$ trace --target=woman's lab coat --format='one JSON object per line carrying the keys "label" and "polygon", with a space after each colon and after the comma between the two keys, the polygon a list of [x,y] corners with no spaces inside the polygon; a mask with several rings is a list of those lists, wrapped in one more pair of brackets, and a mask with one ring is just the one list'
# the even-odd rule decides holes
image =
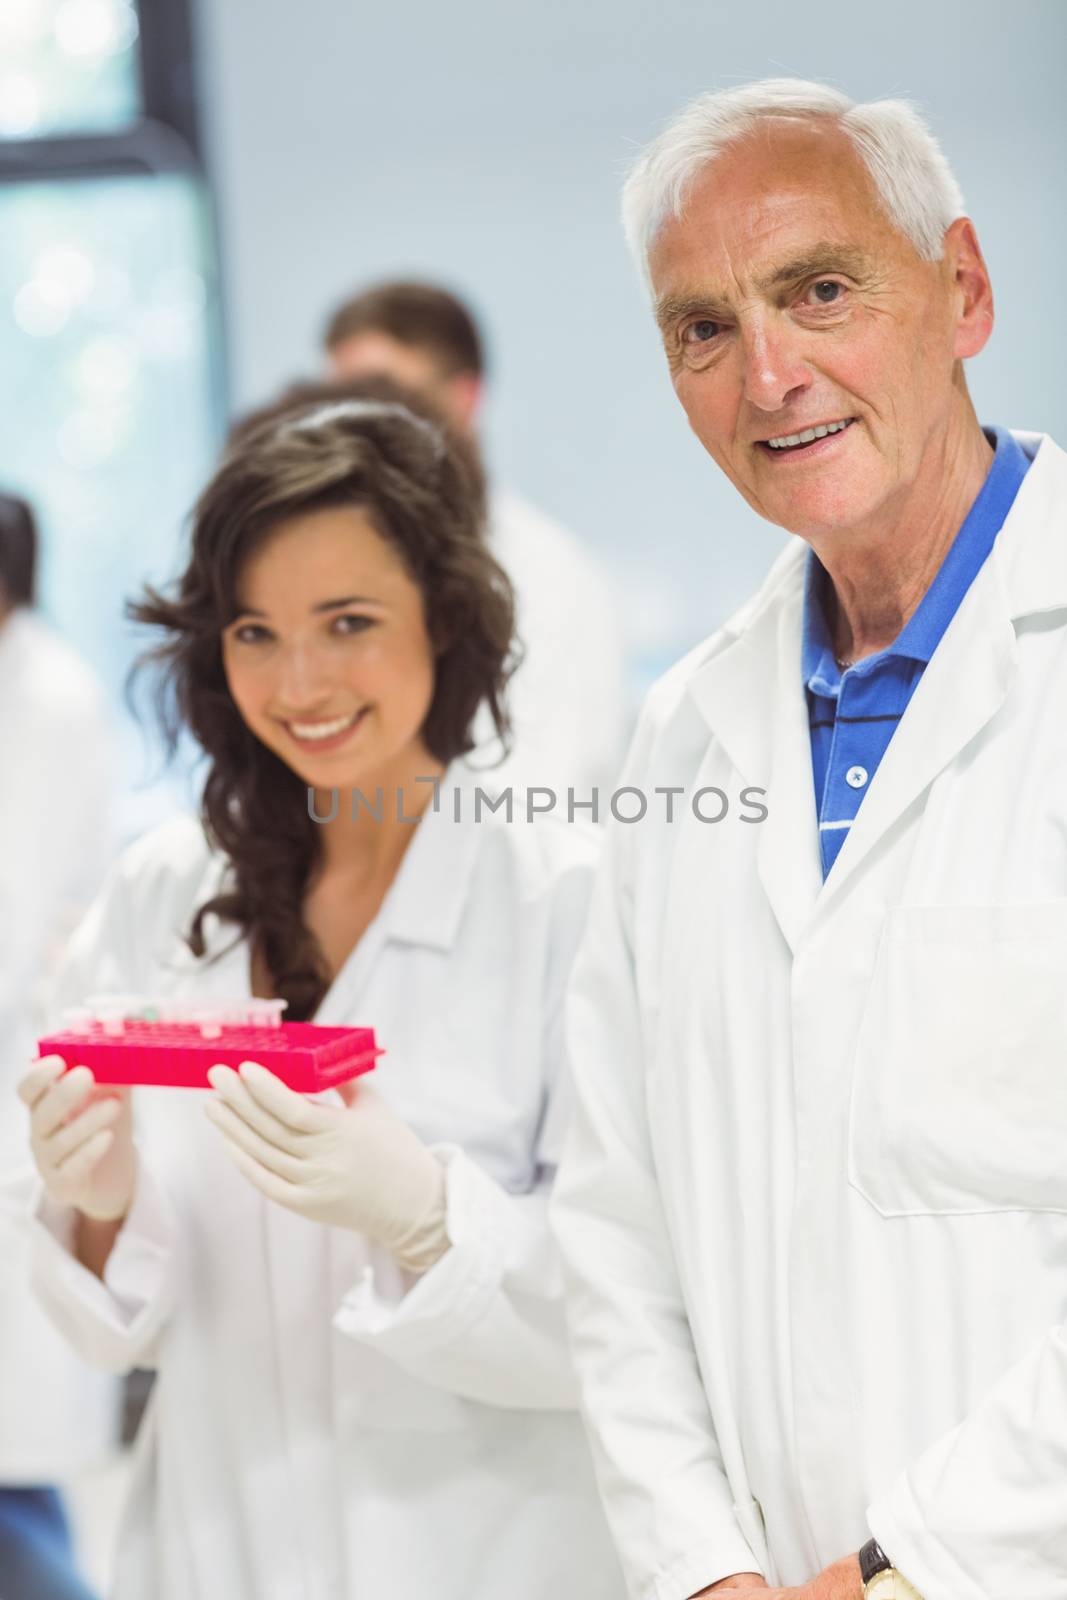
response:
{"label": "woman's lab coat", "polygon": [[[457,1600],[618,1600],[622,1584],[597,1499],[565,1343],[558,1268],[544,1216],[568,1096],[562,1040],[561,993],[585,914],[595,842],[583,827],[507,825],[503,813],[473,822],[469,792],[456,826],[451,773],[442,781],[440,813],[426,812],[381,910],[323,1000],[316,1021],[373,1025],[386,1052],[375,1072],[375,1088],[429,1144],[448,1153],[448,1226],[453,1248],[416,1283],[360,1235],[315,1224],[267,1201],[234,1169],[195,1091],[153,1090],[134,1095],[142,1154],[137,1195],[100,1283],[64,1249],[71,1217],[45,1200],[34,1228],[38,1285],[55,1319],[87,1357],[117,1370],[154,1364],[159,1377],[137,1452],[135,1479],[120,1541],[115,1600]],[[227,869],[190,818],[164,825],[127,852],[76,939],[60,985],[64,1004],[97,990],[228,997],[249,995],[249,946],[209,918],[209,953],[226,952],[214,966],[193,958],[180,936]]]}
{"label": "woman's lab coat", "polygon": [[[35,1053],[35,994],[66,936],[99,887],[107,866],[112,773],[110,743],[102,691],[87,665],[29,609],[19,608],[0,626],[0,1181],[28,1160],[27,1117],[14,1088]],[[104,1455],[117,1441],[120,1395],[117,1382],[80,1362],[43,1313],[30,1288],[28,1251],[24,1232],[0,1202],[0,1487],[40,1484],[66,1478]]]}
{"label": "woman's lab coat", "polygon": [[[1067,1593],[1067,456],[1048,439],[1021,439],[1035,460],[996,543],[924,673],[827,881],[822,881],[799,647],[805,545],[792,543],[754,603],[652,692],[624,781],[685,787],[672,824],[613,826],[575,979],[570,1049],[579,1107],[557,1190],[556,1225],[574,1287],[572,1326],[609,1509],[634,1597],[679,1600],[727,1573],[761,1566],[772,1582],[797,1586],[872,1534],[927,1600],[1061,1600]],[[731,810],[717,825],[695,821],[690,798],[704,785],[724,790]],[[766,821],[738,803],[745,786],[765,787]],[[698,804],[713,818],[722,802],[708,794]]]}

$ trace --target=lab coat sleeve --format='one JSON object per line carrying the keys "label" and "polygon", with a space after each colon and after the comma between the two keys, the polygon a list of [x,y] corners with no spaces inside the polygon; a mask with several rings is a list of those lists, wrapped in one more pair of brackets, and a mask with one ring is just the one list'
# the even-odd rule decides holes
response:
{"label": "lab coat sleeve", "polygon": [[[595,888],[587,934],[577,960],[570,999],[571,1056],[577,1106],[556,1189],[553,1218],[568,1282],[568,1312],[584,1412],[605,1507],[633,1600],[680,1600],[729,1575],[760,1570],[735,1514],[696,1357],[661,1201],[647,1120],[642,1016],[633,946],[631,853],[638,828],[609,827],[606,851]],[[624,781],[641,785],[653,768],[642,748],[644,729],[640,727]]]}
{"label": "lab coat sleeve", "polygon": [[[101,1281],[78,1262],[71,1249],[75,1217],[72,1209],[55,1204],[35,1177],[24,1195],[31,1242],[31,1272],[35,1291],[56,1327],[89,1363],[119,1372],[156,1363],[160,1340],[174,1300],[175,1248],[174,1218],[167,1198],[151,1171],[150,1160],[139,1159],[134,1203],[117,1238]],[[135,914],[148,841],[132,848],[114,865],[102,890],[71,938],[49,994],[47,1009],[49,1026],[59,1025],[64,1007],[80,1003],[92,992],[138,990],[152,936]]]}
{"label": "lab coat sleeve", "polygon": [[927,1449],[868,1510],[869,1526],[888,1556],[927,1600],[1061,1600],[1067,1587],[1067,1328],[1059,1325],[1010,1370],[962,1422]]}
{"label": "lab coat sleeve", "polygon": [[57,1205],[40,1187],[31,1217],[31,1272],[34,1289],[54,1324],[80,1356],[91,1364],[118,1373],[157,1366],[166,1324],[174,1303],[174,1221],[165,1195],[143,1162],[139,1160],[136,1196],[109,1256],[102,1281],[83,1266],[71,1252],[75,1215],[71,1209]]}
{"label": "lab coat sleeve", "polygon": [[563,994],[578,935],[583,924],[590,877],[588,865],[572,869],[558,887],[546,985],[545,1062],[550,1082],[536,1156],[536,1183],[529,1194],[510,1194],[458,1147],[431,1147],[446,1167],[447,1229],[451,1246],[438,1262],[399,1297],[390,1297],[371,1266],[345,1299],[334,1320],[339,1331],[384,1353],[417,1378],[465,1398],[505,1408],[572,1411],[578,1404],[577,1385],[567,1346],[561,1271],[547,1221],[548,1199],[554,1177],[559,1133],[568,1116],[570,1085],[564,1061]]}

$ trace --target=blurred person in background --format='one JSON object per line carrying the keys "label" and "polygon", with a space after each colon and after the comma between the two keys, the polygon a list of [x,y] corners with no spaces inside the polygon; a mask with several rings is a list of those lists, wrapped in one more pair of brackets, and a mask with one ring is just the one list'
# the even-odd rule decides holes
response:
{"label": "blurred person in background", "polygon": [[[110,831],[111,749],[102,691],[89,668],[33,611],[37,544],[35,520],[30,507],[20,498],[0,493],[0,1090],[0,1178],[29,1159],[25,1112],[12,1092],[35,1038],[34,997],[78,915],[94,894],[106,866]],[[88,1591],[76,1574],[65,1508],[55,1485],[100,1459],[116,1438],[118,1398],[116,1382],[81,1364],[54,1330],[30,1292],[26,1242],[9,1219],[0,1214],[0,1595],[5,1600],[88,1600]]]}
{"label": "blurred person in background", "polygon": [[[493,551],[515,586],[518,631],[524,654],[508,690],[513,739],[510,756],[485,776],[493,785],[546,786],[555,789],[563,805],[569,785],[581,800],[593,786],[610,786],[620,762],[627,723],[624,646],[618,610],[608,577],[572,534],[517,495],[497,489],[491,494],[489,525]],[[485,392],[484,343],[470,310],[451,293],[430,284],[397,281],[373,285],[342,304],[329,318],[324,339],[330,375],[338,379],[384,375],[426,394],[467,435],[475,434]],[[483,711],[477,729],[480,750],[498,755],[488,713]]]}
{"label": "blurred person in background", "polygon": [[[203,999],[284,998],[292,1020],[373,1025],[388,1054],[373,1077],[316,1098],[295,1093],[255,1063],[210,1069],[212,1090],[135,1090],[136,1144],[129,1093],[95,1089],[89,1069],[41,1060],[22,1083],[44,1192],[30,1197],[37,1283],[58,1322],[87,1356],[116,1370],[153,1365],[158,1378],[141,1437],[116,1569],[114,1600],[339,1600],[387,1593],[391,1600],[619,1600],[621,1580],[596,1495],[564,1329],[561,1279],[545,1216],[570,1094],[562,1038],[562,999],[600,834],[549,816],[511,826],[497,813],[456,819],[450,802],[479,705],[488,704],[500,735],[514,611],[506,576],[486,548],[484,486],[472,446],[380,379],[355,394],[270,410],[243,424],[196,510],[190,559],[170,598],[150,592],[135,614],[160,630],[164,685],[209,760],[202,815],[164,824],[126,852],[69,947],[54,1003],[106,990]],[[382,795],[378,813],[349,807],[352,790]]]}

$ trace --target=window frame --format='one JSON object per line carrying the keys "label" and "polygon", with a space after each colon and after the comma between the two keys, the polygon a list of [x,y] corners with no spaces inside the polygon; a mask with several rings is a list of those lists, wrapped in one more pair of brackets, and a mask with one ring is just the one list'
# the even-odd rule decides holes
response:
{"label": "window frame", "polygon": [[197,90],[198,82],[190,0],[137,0],[139,34],[135,46],[143,106],[138,122],[115,131],[8,139],[0,137],[0,183],[179,172],[206,178]]}
{"label": "window frame", "polygon": [[184,175],[201,189],[210,239],[214,289],[210,352],[214,401],[220,431],[229,405],[229,353],[227,345],[222,252],[211,176],[205,158],[199,107],[199,72],[194,32],[192,0],[136,0],[138,27],[137,51],[142,107],[138,121],[117,131],[8,139],[0,137],[0,186],[125,177],[145,178],[165,174]]}

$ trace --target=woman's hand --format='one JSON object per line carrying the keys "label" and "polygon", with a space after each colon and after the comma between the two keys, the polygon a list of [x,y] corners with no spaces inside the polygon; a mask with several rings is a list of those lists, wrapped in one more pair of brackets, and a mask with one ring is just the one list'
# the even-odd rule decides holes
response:
{"label": "woman's hand", "polygon": [[322,1103],[292,1091],[263,1066],[245,1061],[237,1072],[223,1066],[213,1067],[207,1075],[218,1095],[204,1109],[224,1138],[229,1155],[246,1178],[269,1199],[313,1220],[358,1231],[381,1243],[410,1271],[424,1272],[450,1247],[445,1222],[445,1175],[443,1167],[417,1137],[366,1085],[340,1085],[345,1107]]}
{"label": "woman's hand", "polygon": [[72,1207],[94,1221],[119,1221],[126,1215],[133,1198],[136,1162],[129,1090],[96,1086],[90,1068],[79,1065],[67,1072],[62,1057],[48,1056],[37,1060],[18,1085],[18,1094],[30,1111],[31,1152],[48,1193],[60,1204]]}

